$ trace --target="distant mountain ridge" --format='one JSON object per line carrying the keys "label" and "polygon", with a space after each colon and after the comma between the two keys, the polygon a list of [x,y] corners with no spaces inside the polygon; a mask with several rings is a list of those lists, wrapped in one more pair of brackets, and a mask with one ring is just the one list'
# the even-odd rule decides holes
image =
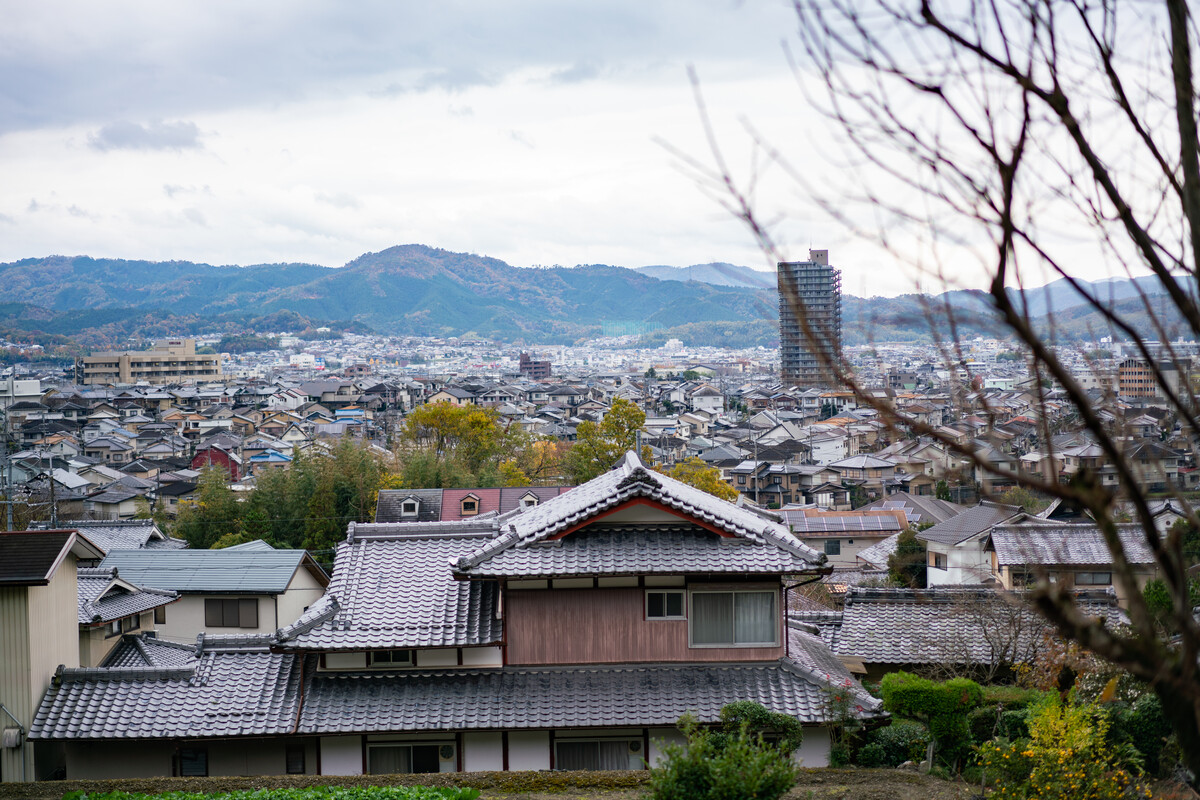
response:
{"label": "distant mountain ridge", "polygon": [[637,272],[662,280],[695,281],[716,285],[775,290],[777,286],[777,278],[775,273],[750,268],[722,262],[716,262],[685,267],[663,266],[648,266],[633,268]]}
{"label": "distant mountain ridge", "polygon": [[[631,269],[604,265],[522,269],[493,258],[412,244],[364,254],[339,269],[300,263],[235,266],[54,256],[0,264],[0,323],[16,329],[90,338],[90,344],[133,336],[154,337],[176,332],[283,330],[323,320],[339,320],[345,328],[403,335],[492,337],[508,341],[567,343],[595,337],[611,329],[659,331],[648,339],[681,338],[689,345],[777,346],[777,297],[774,274],[725,263]],[[852,345],[876,341],[929,341],[932,323],[942,336],[1004,336],[985,293],[956,291],[937,296],[909,295],[892,298],[843,298],[845,342]],[[1064,280],[1024,292],[1032,317],[1050,314],[1062,334],[1082,338],[1106,335],[1098,316],[1082,307],[1082,300]],[[1085,289],[1138,316],[1139,291],[1156,294],[1153,282],[1105,281],[1085,284]],[[947,311],[960,323],[950,330]]]}

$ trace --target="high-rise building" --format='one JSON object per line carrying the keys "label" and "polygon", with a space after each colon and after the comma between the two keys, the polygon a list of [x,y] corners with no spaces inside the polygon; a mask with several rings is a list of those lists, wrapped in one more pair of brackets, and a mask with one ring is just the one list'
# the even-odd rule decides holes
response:
{"label": "high-rise building", "polygon": [[837,382],[828,368],[829,361],[841,357],[841,272],[829,265],[828,250],[810,250],[808,261],[778,263],[781,379],[786,386],[832,386]]}

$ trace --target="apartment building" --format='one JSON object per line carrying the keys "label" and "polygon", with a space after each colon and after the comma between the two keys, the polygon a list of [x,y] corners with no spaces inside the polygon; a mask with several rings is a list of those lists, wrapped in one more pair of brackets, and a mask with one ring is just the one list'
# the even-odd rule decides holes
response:
{"label": "apartment building", "polygon": [[833,386],[835,382],[827,367],[828,362],[839,357],[841,352],[841,272],[828,264],[828,250],[810,250],[809,260],[800,262],[779,262],[778,269],[781,380],[787,386]]}
{"label": "apartment building", "polygon": [[158,342],[155,347],[147,351],[106,352],[84,357],[80,360],[83,384],[90,385],[129,384],[144,382],[152,384],[162,384],[220,380],[222,376],[220,356],[215,354],[197,354],[194,339],[169,339]]}

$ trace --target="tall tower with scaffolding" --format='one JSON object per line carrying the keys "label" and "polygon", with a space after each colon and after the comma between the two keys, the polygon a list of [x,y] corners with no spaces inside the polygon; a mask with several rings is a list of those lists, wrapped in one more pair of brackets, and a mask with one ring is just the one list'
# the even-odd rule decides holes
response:
{"label": "tall tower with scaffolding", "polygon": [[808,261],[778,262],[781,380],[785,385],[807,387],[834,387],[837,382],[827,365],[840,358],[842,341],[841,316],[841,272],[829,264],[828,250],[810,250]]}

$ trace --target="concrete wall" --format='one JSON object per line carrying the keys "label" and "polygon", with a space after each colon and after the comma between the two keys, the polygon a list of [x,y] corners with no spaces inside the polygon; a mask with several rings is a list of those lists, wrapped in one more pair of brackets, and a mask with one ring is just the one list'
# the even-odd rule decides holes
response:
{"label": "concrete wall", "polygon": [[810,727],[806,726],[803,731],[803,741],[800,748],[792,755],[805,768],[824,767],[829,766],[831,747],[831,742],[828,729],[823,727]]}
{"label": "concrete wall", "polygon": [[649,733],[650,742],[648,760],[651,766],[658,766],[663,758],[663,751],[664,745],[673,744],[683,744],[685,740],[682,734],[675,728],[650,728]]}

